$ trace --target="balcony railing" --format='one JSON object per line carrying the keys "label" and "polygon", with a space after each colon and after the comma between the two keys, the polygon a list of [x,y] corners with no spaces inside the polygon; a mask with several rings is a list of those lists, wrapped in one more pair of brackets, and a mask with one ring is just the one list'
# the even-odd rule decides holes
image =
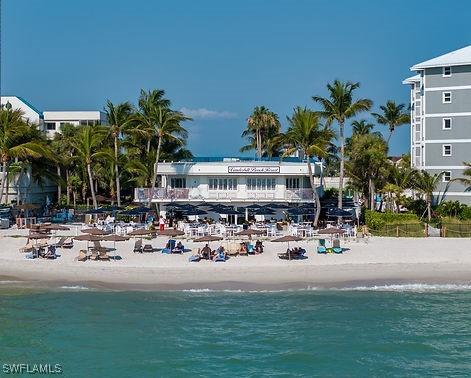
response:
{"label": "balcony railing", "polygon": [[305,188],[306,189],[287,189],[285,193],[285,199],[288,200],[292,201],[303,200],[312,200],[313,198],[313,191],[314,190]]}
{"label": "balcony railing", "polygon": [[149,200],[149,197],[156,200],[166,200],[170,201],[175,200],[182,200],[189,199],[189,189],[182,188],[182,189],[155,188],[151,197],[151,188],[135,188],[135,198],[137,201],[144,202]]}

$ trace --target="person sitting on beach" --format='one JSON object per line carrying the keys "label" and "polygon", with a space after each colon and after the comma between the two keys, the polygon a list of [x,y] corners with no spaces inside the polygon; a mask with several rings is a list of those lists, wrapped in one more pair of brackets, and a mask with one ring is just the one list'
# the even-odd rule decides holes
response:
{"label": "person sitting on beach", "polygon": [[208,244],[206,244],[204,248],[201,251],[202,258],[209,259],[211,258],[211,252],[212,252]]}
{"label": "person sitting on beach", "polygon": [[255,246],[255,253],[258,254],[263,253],[263,245],[261,241],[259,240],[257,240]]}
{"label": "person sitting on beach", "polygon": [[221,245],[216,251],[215,255],[214,253],[213,261],[220,260],[226,260],[226,253],[224,247]]}
{"label": "person sitting on beach", "polygon": [[180,240],[175,247],[174,250],[183,251],[184,249],[184,247],[182,243],[181,242]]}

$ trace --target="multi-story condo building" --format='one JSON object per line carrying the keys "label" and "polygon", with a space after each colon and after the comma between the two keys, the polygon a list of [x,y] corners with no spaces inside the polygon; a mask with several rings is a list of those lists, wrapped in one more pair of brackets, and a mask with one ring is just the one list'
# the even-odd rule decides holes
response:
{"label": "multi-story condo building", "polygon": [[410,69],[418,73],[402,82],[411,86],[411,158],[412,166],[418,169],[426,170],[433,174],[443,172],[442,181],[434,194],[439,199],[445,194],[446,200],[458,200],[464,203],[471,203],[471,191],[467,191],[467,186],[452,180],[463,176],[464,162],[471,162],[471,46],[469,46],[417,64]]}
{"label": "multi-story condo building", "polygon": [[[3,106],[11,106],[12,109],[18,109],[22,111],[24,120],[32,124],[38,125],[40,129],[44,131],[48,138],[52,138],[56,132],[59,132],[63,124],[68,123],[75,125],[81,125],[106,123],[106,117],[104,113],[100,111],[46,111],[42,112],[21,97],[15,96],[0,96],[0,104]],[[31,170],[26,170],[28,171],[11,179],[8,189],[8,196],[4,197],[4,202],[8,197],[8,202],[17,201],[41,203],[48,197],[52,200],[56,191],[56,185],[47,180],[43,186],[39,185],[32,180]],[[0,167],[0,185],[5,176]]]}

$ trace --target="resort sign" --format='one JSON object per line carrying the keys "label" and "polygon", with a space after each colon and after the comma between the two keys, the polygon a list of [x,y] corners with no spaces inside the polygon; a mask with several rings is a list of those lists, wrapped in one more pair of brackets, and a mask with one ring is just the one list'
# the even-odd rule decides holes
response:
{"label": "resort sign", "polygon": [[280,167],[278,166],[229,166],[228,169],[228,173],[239,174],[270,174],[279,173],[280,171]]}

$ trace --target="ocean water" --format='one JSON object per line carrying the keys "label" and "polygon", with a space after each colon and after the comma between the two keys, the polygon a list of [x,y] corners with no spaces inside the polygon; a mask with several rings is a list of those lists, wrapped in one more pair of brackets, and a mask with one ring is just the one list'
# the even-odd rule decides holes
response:
{"label": "ocean water", "polygon": [[53,290],[39,290],[19,288],[0,288],[0,376],[3,364],[61,364],[63,376],[72,377],[200,377],[211,376],[234,377],[285,376],[305,377],[314,376],[471,376],[471,287],[450,285],[446,286],[401,285],[395,286],[363,287],[341,290],[309,290],[270,292],[218,292],[201,290],[174,292],[99,292],[80,287],[64,287]]}

